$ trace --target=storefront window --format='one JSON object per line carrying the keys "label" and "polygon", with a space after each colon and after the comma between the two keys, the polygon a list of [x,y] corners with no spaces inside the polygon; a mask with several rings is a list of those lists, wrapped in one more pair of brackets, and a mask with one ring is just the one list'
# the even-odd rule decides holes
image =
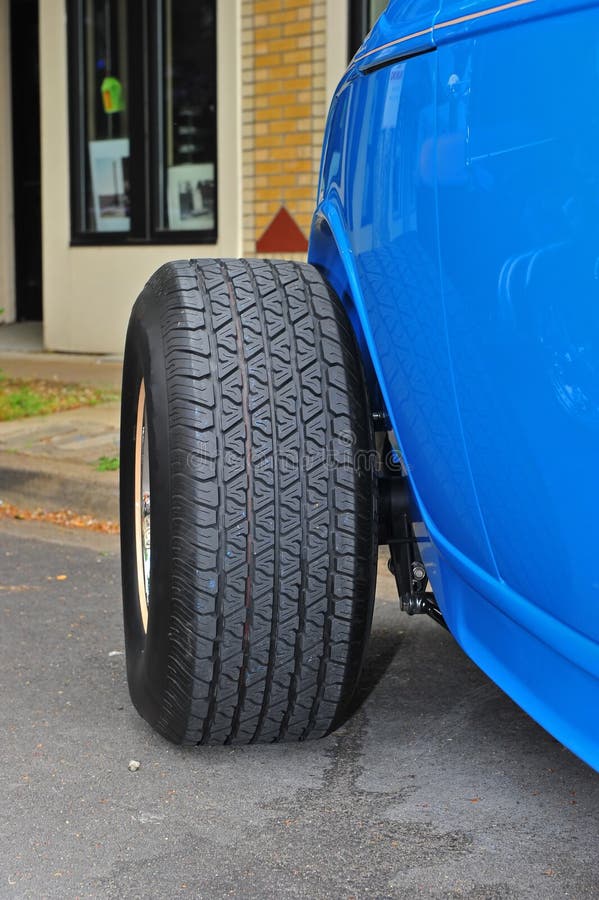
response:
{"label": "storefront window", "polygon": [[216,42],[215,0],[128,0],[71,0],[68,7],[69,21],[72,237],[74,243],[168,242],[177,241],[215,242],[216,238]]}

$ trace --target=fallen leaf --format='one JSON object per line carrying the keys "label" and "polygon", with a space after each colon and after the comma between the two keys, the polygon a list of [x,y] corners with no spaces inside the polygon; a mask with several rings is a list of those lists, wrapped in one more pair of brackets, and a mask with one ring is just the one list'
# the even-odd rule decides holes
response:
{"label": "fallen leaf", "polygon": [[39,590],[39,587],[33,587],[29,585],[0,585],[0,592],[4,591],[14,593],[22,592],[32,590]]}
{"label": "fallen leaf", "polygon": [[69,528],[80,528],[110,534],[119,534],[119,524],[110,520],[106,521],[80,515],[68,509],[50,511],[41,509],[31,510],[26,510],[9,503],[0,502],[0,518],[14,519],[28,521],[43,521]]}

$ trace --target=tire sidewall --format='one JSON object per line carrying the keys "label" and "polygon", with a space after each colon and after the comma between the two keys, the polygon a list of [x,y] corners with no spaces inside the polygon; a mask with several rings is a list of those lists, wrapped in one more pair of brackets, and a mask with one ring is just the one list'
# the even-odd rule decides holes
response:
{"label": "tire sidewall", "polygon": [[[120,510],[121,526],[121,557],[125,642],[128,681],[131,697],[140,714],[152,724],[156,723],[161,714],[168,662],[168,642],[165,638],[169,630],[171,573],[170,466],[168,423],[168,402],[160,306],[147,288],[140,296],[132,311],[126,338],[123,373],[121,421]],[[139,391],[143,379],[145,385],[151,514],[150,606],[146,634],[141,618],[136,547],[135,471],[136,434]]]}

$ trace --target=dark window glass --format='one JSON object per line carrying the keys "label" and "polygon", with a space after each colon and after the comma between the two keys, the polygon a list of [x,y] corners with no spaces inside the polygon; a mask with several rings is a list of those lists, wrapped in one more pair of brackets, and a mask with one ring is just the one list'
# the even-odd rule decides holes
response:
{"label": "dark window glass", "polygon": [[389,0],[349,0],[349,59],[353,57],[368,33],[380,15],[388,4]]}
{"label": "dark window glass", "polygon": [[164,0],[162,7],[162,74],[158,88],[161,95],[161,126],[159,130],[159,195],[158,228],[165,230],[215,230],[216,105],[215,12],[213,5],[192,0]]}
{"label": "dark window glass", "polygon": [[87,153],[85,162],[88,176],[82,186],[85,200],[84,228],[88,232],[130,231],[129,189],[129,164],[130,150],[128,112],[128,83],[126,6],[116,0],[85,0],[83,25],[84,69],[83,73],[84,119],[83,140]]}
{"label": "dark window glass", "polygon": [[210,242],[216,241],[216,43],[215,0],[100,0],[69,0],[69,20],[72,237],[75,242],[179,241]]}

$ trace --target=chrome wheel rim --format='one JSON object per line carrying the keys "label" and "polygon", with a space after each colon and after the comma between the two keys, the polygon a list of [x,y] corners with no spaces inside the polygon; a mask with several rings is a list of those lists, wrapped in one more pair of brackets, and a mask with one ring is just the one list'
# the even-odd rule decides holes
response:
{"label": "chrome wheel rim", "polygon": [[139,602],[141,619],[144,631],[147,632],[148,615],[150,599],[151,526],[148,432],[145,384],[142,379],[138,397],[135,442],[135,511],[136,554]]}

